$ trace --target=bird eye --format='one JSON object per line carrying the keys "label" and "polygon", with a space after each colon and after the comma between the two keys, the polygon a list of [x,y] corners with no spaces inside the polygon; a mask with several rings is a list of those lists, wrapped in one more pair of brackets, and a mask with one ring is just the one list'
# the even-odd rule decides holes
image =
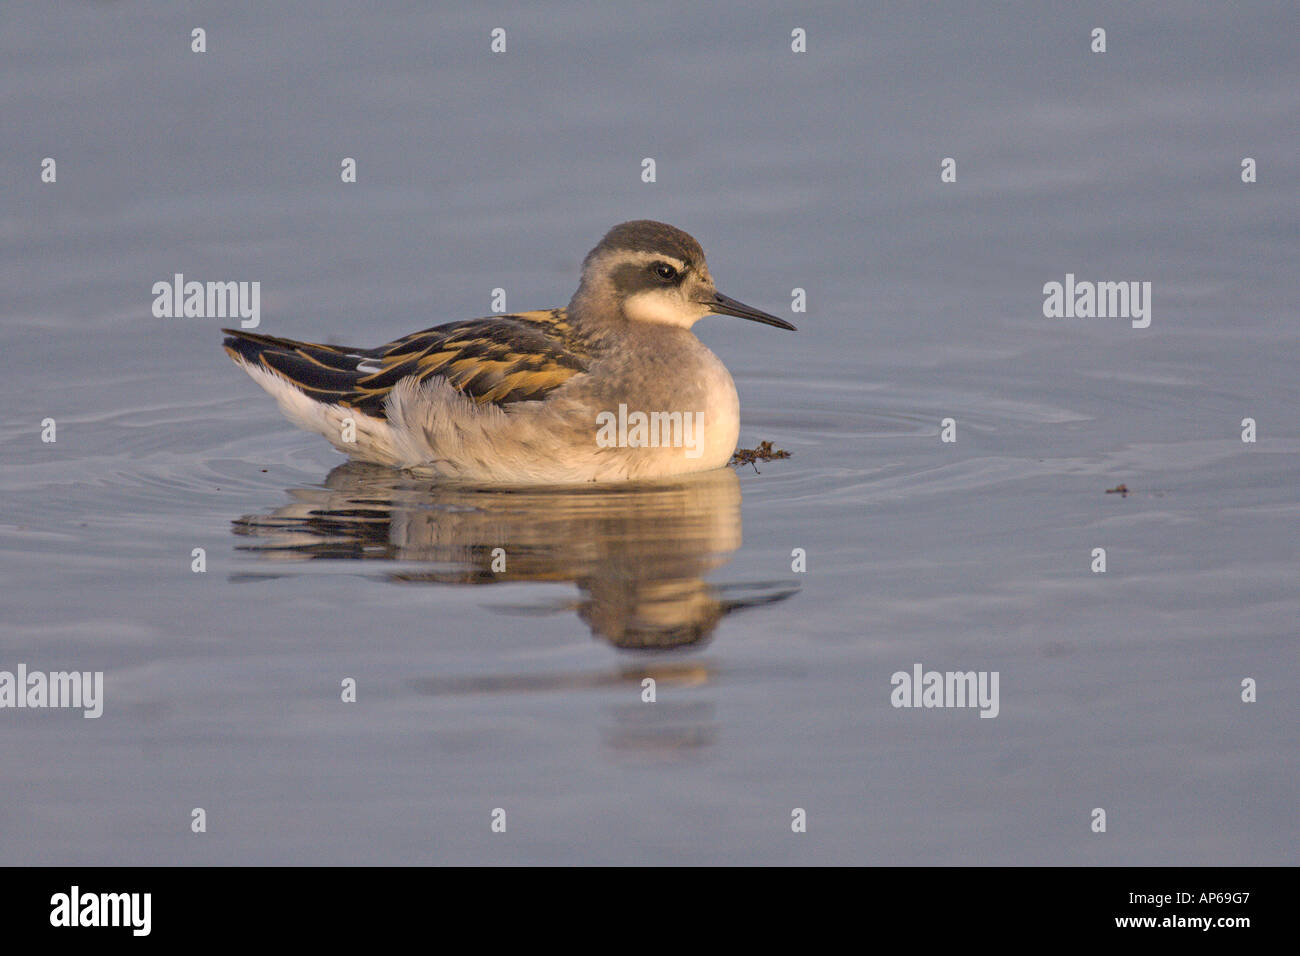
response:
{"label": "bird eye", "polygon": [[661,262],[654,264],[653,268],[656,274],[663,280],[671,280],[677,277],[678,273],[674,267],[666,263]]}

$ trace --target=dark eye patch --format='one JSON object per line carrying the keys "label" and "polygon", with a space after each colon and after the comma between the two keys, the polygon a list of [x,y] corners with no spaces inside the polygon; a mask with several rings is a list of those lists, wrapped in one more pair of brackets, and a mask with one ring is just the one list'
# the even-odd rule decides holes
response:
{"label": "dark eye patch", "polygon": [[640,292],[666,289],[679,286],[684,280],[686,273],[684,269],[671,279],[665,279],[657,274],[654,267],[661,264],[672,265],[659,260],[649,263],[626,263],[618,265],[611,271],[610,276],[615,288],[621,296],[629,296]]}

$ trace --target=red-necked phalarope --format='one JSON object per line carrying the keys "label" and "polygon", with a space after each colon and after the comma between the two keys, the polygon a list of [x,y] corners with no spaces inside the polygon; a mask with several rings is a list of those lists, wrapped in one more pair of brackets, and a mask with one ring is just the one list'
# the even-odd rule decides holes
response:
{"label": "red-necked phalarope", "polygon": [[718,358],[689,331],[695,322],[709,314],[733,315],[792,331],[794,325],[716,292],[701,246],[689,234],[663,223],[643,220],[616,225],[585,258],[580,285],[567,308],[493,316],[441,325],[372,349],[309,344],[228,328],[224,348],[275,399],[288,418],[358,460],[476,482],[531,484],[660,477],[719,468],[730,460],[740,432],[738,398],[732,377]]}

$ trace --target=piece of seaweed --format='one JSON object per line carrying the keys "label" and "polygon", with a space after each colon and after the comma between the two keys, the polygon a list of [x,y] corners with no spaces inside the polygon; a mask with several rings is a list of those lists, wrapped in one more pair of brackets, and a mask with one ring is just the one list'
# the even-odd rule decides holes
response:
{"label": "piece of seaweed", "polygon": [[787,451],[773,448],[771,441],[763,441],[755,449],[743,449],[739,448],[735,451],[729,464],[733,466],[749,464],[753,466],[758,474],[757,461],[765,461],[790,458],[791,454]]}

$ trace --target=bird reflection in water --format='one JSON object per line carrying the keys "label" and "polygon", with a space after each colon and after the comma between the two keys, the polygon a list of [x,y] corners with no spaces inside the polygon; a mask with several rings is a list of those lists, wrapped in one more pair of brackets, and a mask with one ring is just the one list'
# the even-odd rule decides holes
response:
{"label": "bird reflection in water", "polygon": [[612,706],[603,736],[612,748],[646,757],[675,757],[712,744],[717,732],[713,701],[659,698],[652,707],[639,702],[646,678],[679,690],[710,685],[716,673],[705,659],[668,659],[646,655],[705,646],[722,620],[737,611],[783,601],[799,589],[791,583],[712,584],[705,577],[727,563],[742,541],[739,479],[730,468],[646,484],[590,485],[551,490],[479,488],[432,482],[376,466],[350,462],[333,469],[323,486],[289,489],[290,502],[270,513],[235,520],[234,532],[249,539],[239,547],[268,560],[334,559],[401,563],[382,578],[407,585],[486,586],[508,581],[573,582],[579,592],[573,600],[499,609],[529,615],[575,612],[596,637],[637,656],[595,671],[419,677],[411,682],[417,693],[440,696],[567,691],[620,686],[636,695]]}
{"label": "bird reflection in water", "polygon": [[596,484],[552,489],[475,487],[434,482],[381,467],[349,462],[332,470],[323,486],[289,489],[291,502],[266,515],[247,516],[234,522],[234,533],[256,539],[241,547],[268,559],[346,559],[401,562],[403,567],[383,575],[389,581],[408,584],[489,585],[509,581],[574,582],[579,594],[573,601],[512,608],[519,613],[575,612],[597,637],[627,651],[658,651],[699,647],[708,642],[722,619],[735,611],[782,601],[798,590],[792,583],[712,584],[704,576],[726,563],[741,543],[740,488],[736,474],[729,468],[647,484]]}

